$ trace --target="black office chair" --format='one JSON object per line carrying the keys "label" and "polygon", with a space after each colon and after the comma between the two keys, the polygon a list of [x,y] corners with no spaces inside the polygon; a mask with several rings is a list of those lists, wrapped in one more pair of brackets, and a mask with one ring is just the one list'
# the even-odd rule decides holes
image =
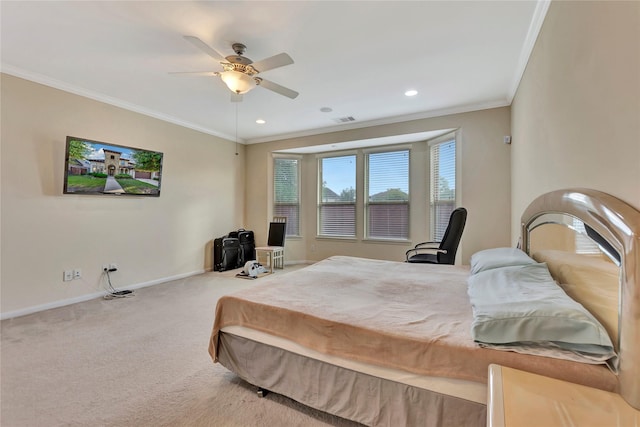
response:
{"label": "black office chair", "polygon": [[461,207],[456,209],[452,212],[448,225],[441,242],[425,242],[417,244],[413,249],[406,251],[406,262],[413,263],[454,264],[458,246],[466,223],[467,210]]}

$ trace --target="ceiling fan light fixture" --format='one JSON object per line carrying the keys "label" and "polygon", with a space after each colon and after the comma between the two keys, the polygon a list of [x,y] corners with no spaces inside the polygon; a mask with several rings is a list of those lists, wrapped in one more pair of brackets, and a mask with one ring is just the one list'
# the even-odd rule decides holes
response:
{"label": "ceiling fan light fixture", "polygon": [[225,71],[220,74],[221,78],[231,91],[237,94],[244,94],[248,92],[256,86],[256,83],[253,77],[238,71],[229,70],[231,71]]}

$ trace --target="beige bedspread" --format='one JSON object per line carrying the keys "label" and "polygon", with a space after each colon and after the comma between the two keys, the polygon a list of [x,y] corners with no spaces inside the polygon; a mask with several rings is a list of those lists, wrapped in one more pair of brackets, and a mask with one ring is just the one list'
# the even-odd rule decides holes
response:
{"label": "beige bedspread", "polygon": [[240,325],[291,340],[309,348],[332,355],[424,375],[448,377],[486,383],[489,363],[494,363],[617,392],[617,379],[604,365],[593,365],[481,348],[471,339],[472,310],[467,292],[468,267],[414,264],[339,256],[334,256],[303,269],[281,276],[272,276],[262,279],[261,285],[221,298],[218,303],[209,351],[215,362],[219,330],[226,326]]}

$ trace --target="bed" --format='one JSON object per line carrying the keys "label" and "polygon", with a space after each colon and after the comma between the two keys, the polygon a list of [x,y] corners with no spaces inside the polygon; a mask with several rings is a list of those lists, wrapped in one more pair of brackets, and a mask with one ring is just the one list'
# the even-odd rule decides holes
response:
{"label": "bed", "polygon": [[[617,356],[604,362],[585,362],[503,350],[477,342],[478,304],[471,291],[471,283],[487,273],[475,271],[477,265],[467,266],[425,265],[337,256],[285,275],[265,277],[260,286],[221,298],[218,302],[209,349],[212,358],[248,382],[266,390],[282,394],[311,407],[368,425],[484,425],[486,418],[486,384],[489,364],[498,364],[619,393],[634,407],[640,408],[638,359],[640,352],[638,340],[640,312],[638,239],[640,227],[640,213],[612,196],[591,190],[573,189],[548,193],[535,200],[522,215],[522,248],[535,259],[533,267],[545,262],[557,282],[570,281],[564,291],[578,302],[587,293],[584,306],[601,324]],[[611,262],[598,258],[598,262],[561,256],[561,251],[532,248],[533,231],[551,223],[573,227],[576,219],[582,222],[602,240],[600,244],[615,255],[614,295],[609,303],[600,303],[600,294],[591,287],[577,283],[584,277],[611,277]],[[603,276],[588,274],[566,275],[566,264],[599,268],[599,261],[604,261]]]}

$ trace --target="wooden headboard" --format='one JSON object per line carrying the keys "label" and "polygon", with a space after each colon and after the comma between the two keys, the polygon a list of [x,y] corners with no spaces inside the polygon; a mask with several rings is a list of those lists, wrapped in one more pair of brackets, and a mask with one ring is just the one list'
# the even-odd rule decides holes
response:
{"label": "wooden headboard", "polygon": [[614,261],[620,268],[620,282],[618,310],[618,330],[619,368],[618,375],[620,395],[634,408],[640,409],[640,218],[640,213],[630,205],[606,193],[588,189],[577,188],[553,191],[540,196],[531,203],[522,215],[521,225],[523,250],[530,254],[530,233],[538,226],[551,223],[562,223],[555,218],[566,216],[576,218],[591,228],[592,237],[596,237],[600,246],[606,252],[610,252]]}

